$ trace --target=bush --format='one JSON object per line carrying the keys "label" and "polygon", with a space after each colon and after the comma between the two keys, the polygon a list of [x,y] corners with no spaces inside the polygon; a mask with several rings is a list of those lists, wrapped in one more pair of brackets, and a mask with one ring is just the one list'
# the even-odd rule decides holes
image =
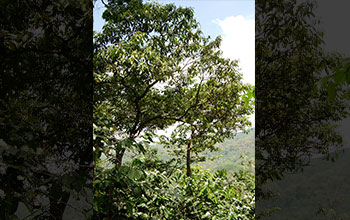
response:
{"label": "bush", "polygon": [[128,165],[106,170],[100,168],[97,172],[94,183],[95,192],[94,199],[94,219],[145,219],[149,220],[156,219],[172,219],[176,220],[199,219],[254,219],[255,215],[255,211],[254,176],[245,172],[240,172],[230,176],[227,174],[226,170],[219,170],[211,174],[209,170],[203,170],[198,166],[193,168],[193,172],[191,177],[187,177],[185,169],[174,167],[166,169],[158,169],[153,167],[149,169],[143,168],[144,163],[140,163],[139,158]]}

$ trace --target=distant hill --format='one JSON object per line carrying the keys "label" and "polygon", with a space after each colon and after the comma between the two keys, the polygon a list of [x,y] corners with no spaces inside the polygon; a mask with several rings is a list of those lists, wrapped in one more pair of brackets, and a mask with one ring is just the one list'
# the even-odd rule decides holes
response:
{"label": "distant hill", "polygon": [[249,171],[254,174],[255,154],[255,130],[254,128],[249,131],[249,134],[239,133],[232,139],[229,139],[222,143],[217,145],[222,150],[215,152],[206,152],[204,155],[208,156],[209,158],[215,156],[222,156],[217,159],[212,161],[208,160],[208,161],[199,163],[203,168],[213,170],[211,171],[224,168],[229,171],[237,171],[242,170]]}
{"label": "distant hill", "polygon": [[[254,173],[255,151],[255,130],[253,127],[248,134],[238,133],[233,139],[229,139],[218,145],[221,150],[216,152],[204,152],[203,155],[205,155],[209,158],[216,156],[222,156],[217,159],[212,161],[208,160],[204,162],[200,162],[199,165],[203,166],[204,169],[209,169],[213,171],[224,168],[229,171],[234,171],[245,170]],[[171,159],[166,149],[165,149],[160,145],[154,145],[153,148],[157,149],[159,158],[163,160],[167,160]],[[250,166],[248,165],[249,161],[252,162]],[[240,157],[243,156],[243,158]]]}

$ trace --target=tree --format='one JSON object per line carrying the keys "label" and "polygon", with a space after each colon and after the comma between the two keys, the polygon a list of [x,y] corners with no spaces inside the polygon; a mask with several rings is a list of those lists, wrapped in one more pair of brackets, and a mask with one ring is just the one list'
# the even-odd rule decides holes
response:
{"label": "tree", "polygon": [[[314,17],[313,10],[316,4],[312,1],[299,3],[293,0],[289,1],[281,0],[277,1],[259,0],[256,4],[256,83],[257,99],[256,106],[256,165],[257,195],[258,199],[263,198],[264,194],[261,187],[265,183],[281,178],[286,171],[298,171],[309,162],[310,156],[313,152],[319,152],[327,155],[330,148],[341,146],[342,140],[335,130],[334,122],[339,121],[347,115],[346,102],[337,95],[332,102],[328,98],[328,91],[323,88],[318,89],[320,80],[332,72],[332,68],[338,65],[339,56],[324,52],[323,47],[322,33],[314,27],[319,23]],[[339,93],[343,93],[340,88]]]}
{"label": "tree", "polygon": [[[192,11],[188,9],[176,9],[173,5],[163,6],[156,4],[144,4],[140,1],[110,1],[108,7],[103,16],[107,22],[102,33],[96,34],[95,39],[96,44],[94,64],[95,87],[94,98],[95,102],[94,117],[96,138],[95,151],[98,155],[99,149],[103,148],[102,140],[116,146],[112,149],[116,150],[115,162],[120,165],[126,148],[122,143],[121,139],[127,139],[126,143],[131,143],[145,130],[151,131],[157,128],[164,128],[170,124],[172,119],[178,116],[175,105],[176,99],[180,94],[176,90],[184,77],[178,64],[184,59],[187,45],[194,47],[200,38],[200,33],[194,20]],[[116,141],[114,136],[117,131],[120,140]],[[187,40],[193,43],[188,45]],[[103,131],[103,127],[108,128]]]}
{"label": "tree", "polygon": [[[219,40],[218,38],[214,47],[202,53],[196,66],[193,70],[199,76],[199,80],[187,83],[188,87],[184,93],[182,102],[188,105],[183,109],[188,109],[192,106],[196,106],[180,119],[170,138],[163,136],[162,143],[168,147],[173,148],[177,155],[185,158],[187,170],[187,176],[191,176],[191,161],[205,158],[199,158],[198,154],[207,149],[211,151],[217,150],[216,144],[224,141],[225,138],[233,137],[238,130],[245,130],[250,124],[247,116],[251,114],[254,110],[253,97],[251,93],[248,97],[248,94],[253,88],[249,85],[241,83],[242,77],[237,68],[238,66],[236,61],[232,61],[220,57],[221,53],[214,52],[219,50]],[[192,158],[191,153],[195,153],[197,157]]]}
{"label": "tree", "polygon": [[[124,152],[128,147],[137,146],[139,150],[143,151],[142,146],[137,144],[135,139],[148,132],[152,133],[155,129],[164,129],[176,122],[185,123],[198,131],[191,136],[196,136],[196,144],[201,139],[216,132],[221,132],[222,136],[208,138],[208,147],[230,134],[235,127],[247,125],[247,120],[240,116],[250,113],[251,106],[244,103],[239,97],[250,86],[241,84],[241,77],[237,70],[237,62],[220,58],[221,54],[219,49],[220,37],[213,41],[208,37],[204,37],[199,28],[199,23],[194,19],[193,10],[188,8],[176,8],[173,4],[162,5],[155,3],[144,3],[139,0],[111,0],[106,4],[107,10],[102,14],[106,22],[101,33],[95,33],[94,73],[95,83],[94,101],[95,149],[97,159],[103,152],[108,153],[115,150],[115,165],[121,165]],[[205,125],[207,130],[199,132],[199,127]],[[190,131],[187,127],[185,133]]]}

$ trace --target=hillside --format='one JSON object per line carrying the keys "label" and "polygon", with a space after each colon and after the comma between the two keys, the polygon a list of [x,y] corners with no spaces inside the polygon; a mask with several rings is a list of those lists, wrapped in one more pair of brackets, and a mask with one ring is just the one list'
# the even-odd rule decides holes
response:
{"label": "hillside", "polygon": [[281,209],[271,216],[263,219],[276,220],[284,220],[291,219],[295,220],[304,219],[317,220],[340,219],[350,219],[350,210],[349,212],[350,197],[349,193],[350,189],[350,175],[347,169],[350,165],[350,149],[346,148],[343,152],[339,153],[338,159],[334,162],[328,161],[318,158],[312,160],[310,166],[305,168],[303,173],[292,174],[286,175],[284,179],[267,186],[275,192],[280,193],[280,196],[270,201],[260,202],[258,211],[275,207]]}

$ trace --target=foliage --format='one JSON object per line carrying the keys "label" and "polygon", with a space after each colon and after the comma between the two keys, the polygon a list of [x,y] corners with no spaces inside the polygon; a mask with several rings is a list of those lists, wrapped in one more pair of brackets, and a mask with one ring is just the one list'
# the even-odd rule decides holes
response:
{"label": "foliage", "polygon": [[[250,219],[254,218],[254,177],[250,174],[242,172],[236,173],[230,181],[225,170],[219,170],[214,173],[210,173],[209,170],[202,170],[198,167],[193,170],[193,174],[190,178],[186,176],[185,169],[180,169],[176,167],[164,169],[158,169],[154,167],[151,169],[145,169],[142,165],[145,159],[138,158],[133,161],[131,166],[121,166],[99,171],[94,183],[95,193],[94,202],[94,214],[95,219]],[[155,160],[153,155],[152,163],[156,162],[161,164],[160,160]]]}
{"label": "foliage", "polygon": [[[0,204],[0,219],[6,219],[17,218],[18,208],[21,203],[30,214],[25,219],[38,219],[48,215],[47,219],[61,219],[66,209],[68,200],[75,194],[86,196],[84,191],[91,186],[91,177],[90,166],[92,161],[91,154],[91,141],[90,137],[91,129],[91,100],[85,98],[91,91],[92,82],[91,78],[92,60],[91,54],[92,26],[92,2],[83,0],[75,1],[65,0],[63,1],[1,1],[2,12],[0,16],[1,22],[0,86],[0,150],[1,154],[0,189],[2,193]],[[89,213],[80,209],[81,213]]]}
{"label": "foliage", "polygon": [[299,170],[308,163],[310,155],[314,152],[329,154],[330,147],[342,146],[342,138],[336,133],[334,123],[349,115],[345,100],[340,96],[344,91],[339,86],[332,101],[328,97],[329,90],[319,87],[319,83],[322,78],[332,73],[332,69],[339,65],[339,55],[324,53],[323,46],[322,33],[315,28],[318,22],[315,18],[313,11],[315,7],[315,1],[298,2],[294,0],[280,0],[276,1],[260,0],[256,2],[256,89],[257,93],[256,104],[256,162],[257,198],[261,198],[265,195],[261,190],[262,184],[282,178],[285,172]]}

